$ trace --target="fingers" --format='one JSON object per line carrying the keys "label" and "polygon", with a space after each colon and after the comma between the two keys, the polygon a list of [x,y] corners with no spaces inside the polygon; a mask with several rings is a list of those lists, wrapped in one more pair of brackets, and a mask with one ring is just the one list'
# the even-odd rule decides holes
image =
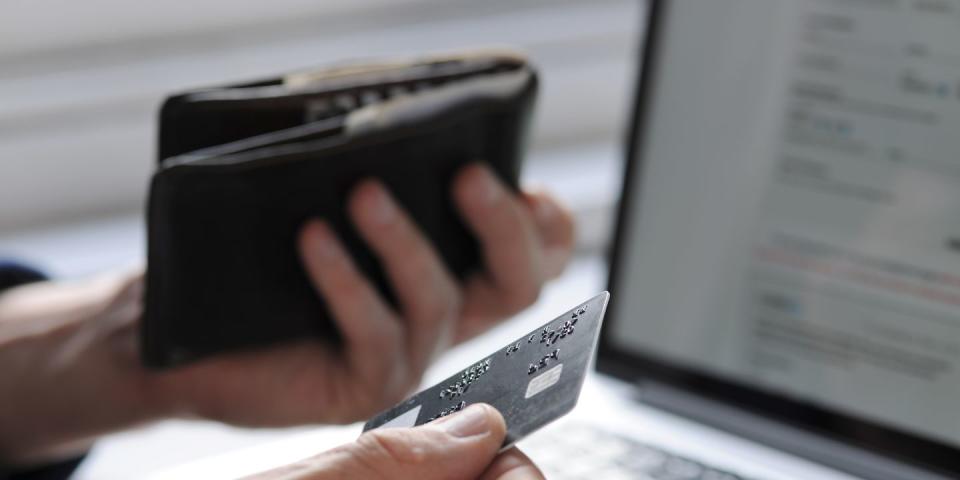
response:
{"label": "fingers", "polygon": [[300,253],[310,279],[325,301],[344,339],[347,364],[370,391],[364,396],[374,398],[381,394],[389,398],[397,397],[405,393],[410,379],[409,367],[402,359],[406,359],[403,330],[397,316],[383,301],[376,290],[356,267],[330,227],[322,221],[311,221],[306,224],[299,238]]}
{"label": "fingers", "polygon": [[434,356],[448,346],[454,324],[460,313],[460,291],[457,283],[448,271],[429,241],[379,182],[367,181],[360,184],[351,195],[349,209],[352,218],[365,241],[380,259],[400,304],[403,315],[407,322],[407,348],[412,368],[418,372],[423,370]]}
{"label": "fingers", "polygon": [[545,276],[539,235],[536,227],[526,208],[485,167],[475,164],[464,168],[454,180],[453,196],[466,222],[480,242],[489,277],[487,287],[492,291],[479,294],[503,309],[503,314],[515,313],[533,302],[537,297]]}
{"label": "fingers", "polygon": [[522,199],[528,209],[532,214],[541,242],[543,250],[543,266],[546,277],[553,278],[559,275],[564,269],[572,255],[576,239],[575,227],[572,214],[548,193],[541,191],[535,191],[523,194]]}
{"label": "fingers", "polygon": [[516,448],[511,448],[498,456],[478,480],[545,480],[544,475],[528,457]]}
{"label": "fingers", "polygon": [[401,479],[434,480],[455,478],[472,479],[477,478],[486,471],[503,443],[506,429],[502,416],[489,405],[475,404],[457,413],[417,428],[380,429],[365,433],[355,442],[289,466],[252,477],[258,479],[310,479],[317,480],[361,478],[366,479]]}

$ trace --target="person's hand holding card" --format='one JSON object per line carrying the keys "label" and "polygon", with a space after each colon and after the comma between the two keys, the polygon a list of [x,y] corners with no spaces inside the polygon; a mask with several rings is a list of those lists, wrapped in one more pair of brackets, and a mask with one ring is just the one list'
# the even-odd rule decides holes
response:
{"label": "person's hand holding card", "polygon": [[570,310],[503,348],[468,366],[460,373],[424,390],[370,420],[357,441],[286,466],[256,475],[248,480],[327,480],[341,478],[416,480],[463,479],[498,480],[543,479],[543,475],[527,457],[512,445],[519,440],[569,412],[576,404],[590,363],[594,356],[609,294],[605,292]]}
{"label": "person's hand holding card", "polygon": [[477,404],[421,427],[375,430],[364,434],[357,441],[286,466],[256,475],[246,480],[322,480],[345,479],[386,480],[442,480],[451,479],[474,480],[543,480],[542,472],[521,452],[514,448],[499,452],[506,433],[505,421],[498,412],[489,406]]}

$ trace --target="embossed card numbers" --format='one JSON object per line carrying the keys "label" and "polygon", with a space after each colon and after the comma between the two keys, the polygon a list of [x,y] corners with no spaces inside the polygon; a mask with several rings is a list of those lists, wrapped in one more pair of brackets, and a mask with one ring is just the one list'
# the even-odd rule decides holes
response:
{"label": "embossed card numbers", "polygon": [[422,424],[456,412],[473,403],[487,403],[498,409],[505,418],[508,432],[504,448],[572,410],[578,399],[584,379],[595,353],[599,332],[609,295],[606,291],[574,308],[527,335],[469,366],[459,373],[421,392],[370,420],[364,427],[364,431],[377,428],[408,427]]}

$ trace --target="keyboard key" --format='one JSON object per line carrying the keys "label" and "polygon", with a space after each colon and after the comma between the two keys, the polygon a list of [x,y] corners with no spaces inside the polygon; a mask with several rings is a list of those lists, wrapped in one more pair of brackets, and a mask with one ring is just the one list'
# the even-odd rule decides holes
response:
{"label": "keyboard key", "polygon": [[700,480],[742,480],[742,478],[729,472],[725,472],[716,470],[709,469],[705,471]]}
{"label": "keyboard key", "polygon": [[647,476],[644,474],[639,474],[615,467],[610,467],[593,472],[589,477],[580,477],[583,478],[609,480],[656,480],[652,477]]}
{"label": "keyboard key", "polygon": [[580,424],[566,424],[530,438],[521,443],[521,447],[541,468],[549,480],[581,479],[640,480],[745,480],[740,476],[702,464],[693,460],[672,454],[621,435],[592,426]]}
{"label": "keyboard key", "polygon": [[628,471],[647,472],[653,472],[661,470],[668,457],[667,455],[661,452],[648,449],[644,451],[638,451],[629,455],[616,459],[617,463]]}
{"label": "keyboard key", "polygon": [[704,469],[702,466],[692,461],[678,457],[672,457],[665,463],[663,468],[668,478],[680,480],[695,480],[700,479]]}

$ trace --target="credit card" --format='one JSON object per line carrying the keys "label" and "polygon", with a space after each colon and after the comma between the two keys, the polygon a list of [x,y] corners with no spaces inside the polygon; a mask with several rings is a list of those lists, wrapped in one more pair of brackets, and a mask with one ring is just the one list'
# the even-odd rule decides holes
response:
{"label": "credit card", "polygon": [[610,293],[604,292],[566,312],[537,329],[470,365],[462,371],[383,412],[366,423],[363,430],[413,427],[456,412],[473,403],[487,403],[500,411],[506,421],[507,431],[505,449],[531,433],[571,411],[577,403],[586,373],[595,354],[600,329]]}

